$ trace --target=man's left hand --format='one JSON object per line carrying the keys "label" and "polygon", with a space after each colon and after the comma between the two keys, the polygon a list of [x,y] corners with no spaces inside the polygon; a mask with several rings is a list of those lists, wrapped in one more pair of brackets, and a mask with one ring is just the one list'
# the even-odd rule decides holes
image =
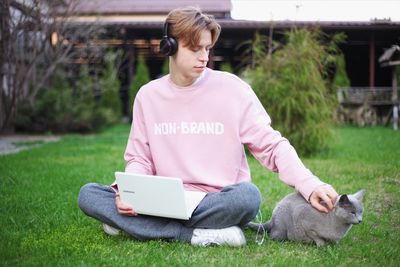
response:
{"label": "man's left hand", "polygon": [[[332,186],[328,185],[321,185],[315,189],[311,195],[309,200],[312,206],[321,212],[327,213],[333,209],[335,203],[338,196],[338,194]],[[320,203],[321,201],[325,202],[327,206],[325,206]]]}

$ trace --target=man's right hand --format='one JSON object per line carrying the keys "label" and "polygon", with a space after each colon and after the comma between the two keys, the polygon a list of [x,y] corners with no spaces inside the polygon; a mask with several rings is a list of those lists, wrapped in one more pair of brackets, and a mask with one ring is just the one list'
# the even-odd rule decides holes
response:
{"label": "man's right hand", "polygon": [[125,203],[121,200],[119,192],[116,192],[115,198],[115,202],[117,209],[118,213],[122,215],[131,216],[137,216],[137,214],[134,210],[133,207]]}

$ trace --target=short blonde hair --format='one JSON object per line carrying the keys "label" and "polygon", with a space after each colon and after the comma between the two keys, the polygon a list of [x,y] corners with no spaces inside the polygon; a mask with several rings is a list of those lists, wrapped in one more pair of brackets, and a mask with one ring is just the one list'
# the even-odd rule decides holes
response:
{"label": "short blonde hair", "polygon": [[178,42],[182,42],[183,46],[191,48],[195,48],[199,44],[201,32],[204,30],[208,30],[211,32],[212,42],[212,47],[216,43],[220,34],[221,27],[212,15],[204,14],[199,8],[195,7],[185,7],[172,10],[167,16],[166,21],[169,25],[168,33],[170,37],[174,37]]}

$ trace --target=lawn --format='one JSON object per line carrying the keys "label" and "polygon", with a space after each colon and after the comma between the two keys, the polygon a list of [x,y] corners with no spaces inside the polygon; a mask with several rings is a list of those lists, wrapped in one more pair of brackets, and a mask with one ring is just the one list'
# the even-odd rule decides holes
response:
{"label": "lawn", "polygon": [[[289,242],[276,242],[268,239],[260,246],[255,243],[255,232],[245,229],[248,245],[242,248],[218,247],[199,248],[180,242],[164,242],[160,241],[140,242],[125,235],[110,237],[103,233],[99,223],[83,214],[77,207],[77,197],[80,187],[88,182],[112,183],[114,171],[124,169],[123,153],[129,129],[128,125],[120,125],[97,135],[66,135],[60,142],[46,144],[12,155],[0,156],[0,251],[0,266],[272,266],[400,266],[400,132],[381,127],[360,129],[349,127],[336,129],[336,140],[331,149],[310,158],[304,159],[305,164],[317,175],[332,185],[341,193],[352,193],[362,188],[366,188],[364,220],[362,224],[354,226],[340,244],[321,248],[311,245]],[[254,180],[263,194],[262,212],[264,219],[269,218],[276,202],[293,190],[280,182],[276,175],[265,170],[254,159],[249,158]]]}

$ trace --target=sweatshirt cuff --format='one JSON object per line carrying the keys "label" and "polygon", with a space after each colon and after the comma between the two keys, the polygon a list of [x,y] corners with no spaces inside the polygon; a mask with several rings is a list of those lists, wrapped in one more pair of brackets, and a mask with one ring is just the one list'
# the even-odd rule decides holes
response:
{"label": "sweatshirt cuff", "polygon": [[110,185],[112,189],[113,189],[115,193],[119,191],[118,186],[115,180],[111,185]]}
{"label": "sweatshirt cuff", "polygon": [[309,202],[310,197],[312,193],[316,190],[316,188],[323,185],[327,185],[327,184],[321,181],[316,177],[312,177],[314,178],[311,178],[302,183],[297,189],[300,193],[305,199],[305,200]]}

